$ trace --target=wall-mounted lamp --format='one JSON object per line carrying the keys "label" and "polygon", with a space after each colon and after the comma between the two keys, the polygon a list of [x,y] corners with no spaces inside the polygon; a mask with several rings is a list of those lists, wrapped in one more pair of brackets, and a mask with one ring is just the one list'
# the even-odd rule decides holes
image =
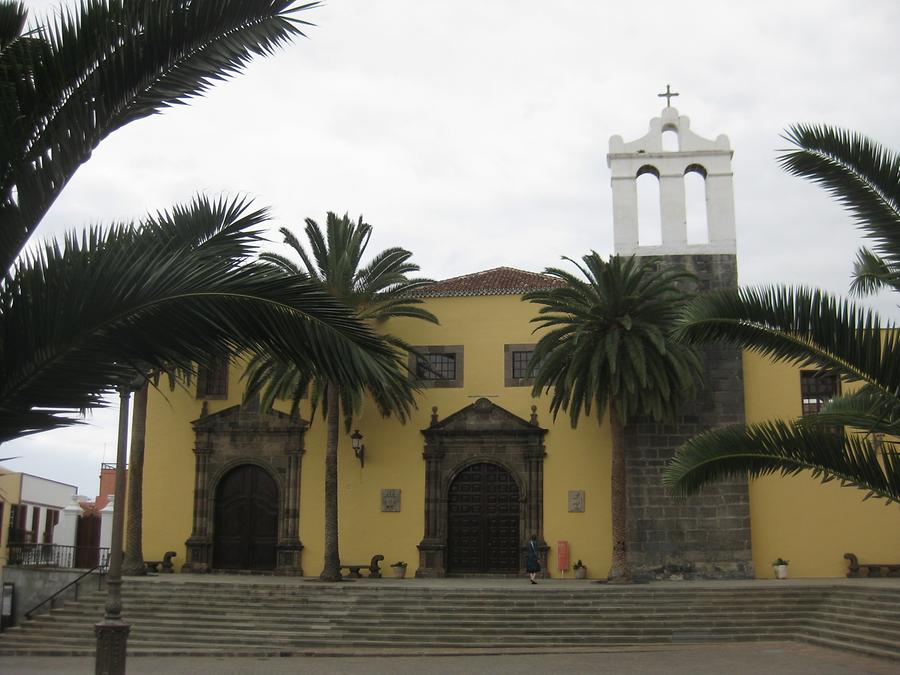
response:
{"label": "wall-mounted lamp", "polygon": [[364,461],[365,447],[362,441],[364,436],[357,430],[355,430],[351,437],[352,446],[355,456],[359,459],[361,467],[364,467]]}

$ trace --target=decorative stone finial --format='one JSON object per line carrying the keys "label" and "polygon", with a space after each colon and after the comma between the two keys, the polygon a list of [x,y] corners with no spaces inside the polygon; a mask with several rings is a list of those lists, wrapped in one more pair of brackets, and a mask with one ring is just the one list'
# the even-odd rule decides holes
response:
{"label": "decorative stone finial", "polygon": [[531,410],[530,423],[535,426],[538,426],[537,407],[535,404],[531,405]]}
{"label": "decorative stone finial", "polygon": [[201,412],[200,417],[202,418],[208,416],[209,412],[208,407],[208,401],[204,400],[202,403]]}
{"label": "decorative stone finial", "polygon": [[430,424],[433,426],[438,424],[438,410],[437,406],[433,406],[432,409],[431,419]]}

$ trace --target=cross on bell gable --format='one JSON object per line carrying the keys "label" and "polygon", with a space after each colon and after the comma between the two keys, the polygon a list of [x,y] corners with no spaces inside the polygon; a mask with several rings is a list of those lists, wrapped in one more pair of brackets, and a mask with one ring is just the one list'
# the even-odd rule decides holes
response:
{"label": "cross on bell gable", "polygon": [[671,92],[669,83],[667,84],[666,91],[663,93],[658,94],[658,97],[665,97],[667,100],[667,107],[671,107],[671,98],[679,95],[679,93]]}

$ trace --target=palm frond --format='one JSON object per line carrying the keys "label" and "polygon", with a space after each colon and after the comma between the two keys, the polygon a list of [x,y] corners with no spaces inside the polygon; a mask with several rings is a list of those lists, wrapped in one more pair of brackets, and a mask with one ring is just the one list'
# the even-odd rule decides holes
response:
{"label": "palm frond", "polygon": [[859,297],[876,293],[887,288],[896,291],[900,291],[900,278],[896,269],[892,268],[885,260],[868,249],[861,247],[854,262],[853,277],[850,288],[850,294]]}
{"label": "palm frond", "polygon": [[[254,227],[266,217],[263,211],[253,211],[244,199],[211,201],[201,197],[188,206],[150,218],[143,228],[120,224],[105,231],[94,229],[77,236],[72,234],[24,256],[0,289],[0,440],[48,427],[48,414],[58,425],[64,412],[102,405],[102,394],[146,368],[191,370],[193,362],[210,359],[223,352],[269,352],[304,371],[358,386],[374,378],[387,386],[406,380],[394,370],[395,351],[310,278],[289,275],[274,265],[258,261],[235,263],[259,239]],[[195,245],[184,245],[184,232],[193,232]]]}
{"label": "palm frond", "polygon": [[123,125],[202,95],[212,84],[238,74],[254,56],[265,56],[301,33],[304,22],[295,15],[316,6],[316,2],[298,5],[295,0],[84,0],[76,10],[65,9],[53,23],[39,28],[28,50],[4,49],[0,62],[5,92],[15,91],[14,98],[0,104],[0,127],[6,140],[0,170],[0,261],[7,270],[38,223],[71,177],[103,139]]}
{"label": "palm frond", "polygon": [[[0,5],[0,63],[3,63],[4,52],[21,37],[25,29],[28,15],[24,2],[2,2]],[[8,76],[0,75],[5,81]]]}
{"label": "palm frond", "polygon": [[892,266],[900,266],[900,156],[863,135],[844,129],[823,125],[811,125],[797,124],[788,129],[784,137],[798,149],[784,151],[778,159],[782,167],[792,174],[806,178],[822,186],[849,211],[861,229],[876,242],[874,250]]}
{"label": "palm frond", "polygon": [[827,402],[817,414],[800,417],[795,424],[799,426],[809,425],[826,426],[833,428],[846,427],[857,429],[870,434],[900,435],[900,401],[895,397],[887,396],[877,387],[867,385],[856,391],[836,397]]}
{"label": "palm frond", "polygon": [[900,455],[892,447],[885,453],[881,447],[862,435],[848,436],[816,425],[798,425],[779,420],[747,426],[732,426],[714,429],[696,437],[681,447],[666,469],[663,482],[674,494],[684,496],[695,494],[705,485],[720,480],[737,477],[755,478],[776,474],[788,476],[807,471],[824,482],[836,479],[866,491],[868,495],[892,501],[900,501]]}
{"label": "palm frond", "polygon": [[[437,322],[437,318],[419,305],[421,300],[409,297],[407,292],[427,282],[419,279],[409,279],[405,274],[418,270],[409,252],[396,247],[377,253],[366,266],[360,265],[373,229],[360,218],[357,222],[351,221],[348,214],[341,216],[329,211],[324,232],[315,220],[307,217],[304,230],[309,250],[291,230],[282,227],[285,242],[300,257],[301,265],[286,257],[264,256],[265,260],[278,264],[281,269],[306,269],[313,283],[363,321],[381,322],[396,317],[408,317]],[[407,355],[412,349],[405,342],[389,334],[379,334],[380,352],[368,354],[369,364],[363,360],[347,362],[347,369],[362,367],[361,376],[354,381],[331,374],[327,377],[320,371],[303,369],[301,365],[274,354],[254,356],[247,377],[248,391],[264,391],[264,400],[270,403],[278,398],[296,397],[300,391],[299,383],[310,381],[323,393],[333,386],[337,387],[345,426],[349,424],[364,392],[370,395],[381,415],[394,415],[404,422],[415,403],[415,390],[408,372]],[[328,397],[324,395],[312,398],[313,408],[320,407],[324,415],[331,414],[324,405]]]}
{"label": "palm frond", "polygon": [[848,380],[860,380],[876,385],[889,394],[900,390],[900,361],[893,356],[898,352],[898,336],[892,325],[883,323],[873,311],[835,297],[823,291],[779,286],[756,288],[728,289],[697,297],[685,309],[677,335],[690,343],[722,341],[800,366],[813,366],[839,373]]}

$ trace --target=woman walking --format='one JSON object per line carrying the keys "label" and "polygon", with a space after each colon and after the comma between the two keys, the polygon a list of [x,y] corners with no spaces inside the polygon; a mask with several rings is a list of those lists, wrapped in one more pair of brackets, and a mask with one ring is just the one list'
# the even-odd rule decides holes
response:
{"label": "woman walking", "polygon": [[526,546],[526,571],[528,572],[531,584],[537,584],[535,578],[537,573],[541,572],[537,542],[537,534],[532,534]]}

